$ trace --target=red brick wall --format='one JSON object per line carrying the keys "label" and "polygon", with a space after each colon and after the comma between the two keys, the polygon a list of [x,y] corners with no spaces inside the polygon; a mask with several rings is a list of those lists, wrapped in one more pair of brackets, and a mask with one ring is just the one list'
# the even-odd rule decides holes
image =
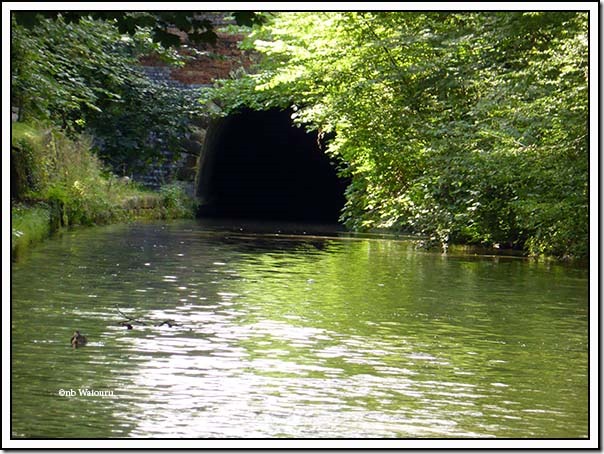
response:
{"label": "red brick wall", "polygon": [[[252,62],[252,58],[250,54],[239,49],[239,44],[243,38],[243,35],[237,34],[217,33],[218,37],[216,46],[208,45],[201,46],[197,49],[203,54],[195,56],[193,60],[189,61],[182,67],[172,69],[171,76],[173,79],[186,84],[211,84],[214,79],[227,78],[232,71],[240,67],[248,67]],[[145,66],[165,66],[165,64],[155,56],[147,56],[140,59],[141,64]],[[183,48],[180,52],[186,55],[192,55],[193,51]]]}

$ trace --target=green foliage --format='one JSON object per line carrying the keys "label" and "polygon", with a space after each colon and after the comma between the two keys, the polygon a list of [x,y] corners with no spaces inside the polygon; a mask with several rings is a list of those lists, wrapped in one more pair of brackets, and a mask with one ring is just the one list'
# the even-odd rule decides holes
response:
{"label": "green foliage", "polygon": [[[115,23],[120,33],[134,36],[140,28],[146,28],[150,30],[153,40],[166,48],[177,46],[181,43],[179,33],[187,33],[189,41],[196,44],[203,43],[215,44],[217,36],[213,29],[214,25],[210,17],[216,13],[184,11],[164,11],[142,12],[108,11],[16,11],[13,14],[18,25],[27,28],[33,28],[39,25],[46,19],[55,19],[60,18],[69,24],[79,22],[83,19],[91,19],[99,21],[110,21]],[[263,15],[249,11],[237,11],[232,14],[236,23],[241,26],[250,26],[263,23]]]}
{"label": "green foliage", "polygon": [[11,233],[11,254],[14,258],[20,254],[31,245],[40,242],[50,234],[50,208],[44,204],[38,204],[32,207],[27,207],[20,204],[15,204],[11,210],[11,222],[12,226]]}
{"label": "green foliage", "polygon": [[100,112],[93,113],[90,117],[90,131],[94,134],[99,150],[100,156],[114,168],[126,173],[143,170],[148,163],[160,161],[164,157],[158,153],[159,149],[171,151],[176,159],[184,149],[185,139],[191,134],[191,118],[199,114],[201,107],[197,100],[199,95],[188,91],[153,83],[144,79],[132,79],[130,88],[122,93],[122,102],[109,105]]}
{"label": "green foliage", "polygon": [[[26,201],[43,201],[51,207],[54,226],[83,225],[100,224],[127,219],[124,209],[155,208],[161,209],[164,217],[190,216],[194,209],[183,192],[176,189],[157,195],[139,187],[131,181],[119,178],[107,171],[97,156],[91,152],[91,140],[83,135],[74,140],[57,129],[48,128],[41,130],[16,123],[13,126],[13,137],[12,148],[16,154],[22,154],[26,150],[29,157],[28,166],[22,169],[27,175],[37,175],[33,184],[17,198]],[[130,207],[126,202],[134,199],[144,202],[148,199],[157,199],[157,204],[139,202]]]}
{"label": "green foliage", "polygon": [[24,120],[39,119],[50,120],[62,127],[78,128],[77,120],[85,121],[89,112],[97,112],[109,103],[120,102],[120,94],[125,84],[134,72],[132,68],[136,62],[132,46],[120,40],[120,36],[111,24],[86,20],[68,24],[60,17],[56,20],[45,20],[32,30],[20,27],[13,21],[11,40],[12,48],[11,96],[13,104],[21,108]]}
{"label": "green foliage", "polygon": [[165,210],[165,217],[170,218],[190,218],[194,216],[196,208],[192,198],[188,196],[184,188],[179,183],[175,183],[171,184],[165,185],[160,188],[160,195],[162,199],[162,205]]}
{"label": "green foliage", "polygon": [[110,181],[104,176],[105,171],[100,161],[91,151],[91,139],[79,135],[77,140],[71,139],[57,129],[48,128],[42,129],[14,122],[12,129],[13,134],[12,145],[13,165],[17,165],[28,178],[16,197],[22,200],[41,200],[60,210],[60,223],[64,225],[73,224],[89,224],[106,221],[111,218],[120,194],[116,187],[110,188]]}
{"label": "green foliage", "polygon": [[74,139],[58,129],[53,128],[13,123],[11,150],[13,154],[11,166],[15,165],[15,157],[26,155],[27,159],[21,157],[17,159],[20,170],[31,177],[13,199],[11,210],[13,256],[17,255],[29,245],[40,241],[59,228],[68,226],[101,224],[138,219],[170,219],[180,217],[193,217],[196,208],[183,189],[176,185],[163,188],[159,194],[143,189],[127,179],[117,177],[107,170],[96,155],[91,150],[91,139],[81,135]]}
{"label": "green foliage", "polygon": [[42,131],[24,123],[12,123],[11,167],[11,197],[21,199],[28,197],[28,192],[38,190],[48,181],[48,174],[47,161],[40,152],[44,147],[45,139],[43,131]]}
{"label": "green foliage", "polygon": [[354,229],[391,228],[422,233],[442,242],[452,241],[523,248],[529,253],[584,257],[587,253],[587,173],[588,169],[587,13],[553,12],[383,12],[283,13],[274,15],[266,26],[257,28],[246,44],[262,55],[261,65],[245,77],[223,82],[215,92],[216,101],[226,113],[243,105],[258,109],[289,106],[295,111],[294,120],[322,133],[336,133],[327,150],[346,163],[341,174],[351,177],[343,220]]}
{"label": "green foliage", "polygon": [[191,115],[196,115],[201,107],[192,96],[184,91],[156,85],[145,78],[138,68],[138,56],[150,53],[159,53],[168,61],[175,61],[175,54],[165,50],[152,42],[149,30],[138,29],[132,38],[124,38],[115,24],[83,17],[78,21],[68,21],[60,15],[54,19],[39,20],[35,27],[27,28],[18,25],[13,16],[11,56],[12,60],[11,85],[12,104],[19,107],[24,120],[42,119],[71,132],[85,132],[95,137],[95,143],[105,160],[121,171],[130,172],[150,161],[159,157],[162,150],[170,150],[176,159],[183,148],[183,139],[189,132],[188,121]]}

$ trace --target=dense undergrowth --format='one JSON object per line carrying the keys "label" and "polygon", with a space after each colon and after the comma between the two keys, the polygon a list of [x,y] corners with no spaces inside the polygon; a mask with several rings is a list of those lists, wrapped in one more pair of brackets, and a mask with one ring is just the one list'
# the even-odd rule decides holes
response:
{"label": "dense undergrowth", "polygon": [[152,192],[125,178],[119,178],[108,170],[91,150],[91,140],[83,135],[69,137],[59,129],[38,124],[13,123],[11,147],[11,219],[12,223],[11,250],[14,257],[30,245],[42,240],[63,227],[103,224],[141,219],[168,219],[194,216],[196,206],[177,183],[164,187],[158,192]]}

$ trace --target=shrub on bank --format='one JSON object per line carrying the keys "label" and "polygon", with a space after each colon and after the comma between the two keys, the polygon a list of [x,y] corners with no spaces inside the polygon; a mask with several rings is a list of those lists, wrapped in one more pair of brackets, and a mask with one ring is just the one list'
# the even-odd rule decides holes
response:
{"label": "shrub on bank", "polygon": [[164,219],[180,217],[193,217],[194,205],[181,187],[171,185],[163,189],[158,193],[147,190],[126,178],[120,178],[108,171],[91,149],[91,139],[81,135],[70,137],[58,129],[13,122],[11,148],[11,186],[13,234],[14,245],[26,245],[38,241],[59,228],[69,226],[103,224],[138,219]]}
{"label": "shrub on bank", "polygon": [[192,217],[196,210],[195,203],[192,198],[188,196],[183,186],[178,183],[174,183],[162,187],[159,192],[161,197],[164,216],[167,218],[183,218]]}

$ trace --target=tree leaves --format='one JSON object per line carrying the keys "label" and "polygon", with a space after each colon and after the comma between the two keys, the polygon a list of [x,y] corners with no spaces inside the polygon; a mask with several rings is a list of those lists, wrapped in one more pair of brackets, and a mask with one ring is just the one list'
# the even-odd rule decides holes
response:
{"label": "tree leaves", "polygon": [[241,26],[246,26],[251,27],[254,25],[260,25],[265,22],[265,18],[261,15],[257,13],[250,11],[237,11],[232,14],[237,24]]}
{"label": "tree leaves", "polygon": [[151,36],[154,41],[159,43],[165,47],[169,47],[178,46],[181,42],[180,37],[177,35],[160,28],[157,28],[152,31]]}
{"label": "tree leaves", "polygon": [[[112,11],[13,11],[12,14],[17,24],[30,29],[41,24],[44,19],[56,19],[60,17],[66,23],[78,22],[83,18],[90,18],[94,20],[114,21],[120,33],[132,36],[141,28],[151,28],[151,35],[155,41],[166,47],[174,47],[180,44],[180,33],[186,33],[190,42],[197,44],[215,44],[217,36],[213,29],[213,22],[206,17],[211,12],[203,11],[166,11],[144,12]],[[251,11],[238,11],[233,13],[233,17],[238,25],[250,26],[264,22],[263,16]]]}
{"label": "tree leaves", "polygon": [[[497,243],[526,248],[531,254],[584,255],[587,238],[586,186],[587,182],[587,14],[571,12],[387,12],[277,13],[266,25],[254,31],[247,44],[264,57],[249,77],[223,82],[215,94],[226,110],[244,105],[260,109],[285,103],[299,107],[294,120],[310,128],[337,133],[327,150],[347,163],[346,173],[352,177],[343,218],[352,228],[388,227],[422,233],[446,241]],[[545,221],[555,226],[550,229],[539,228]],[[554,175],[565,175],[561,185]]]}
{"label": "tree leaves", "polygon": [[137,68],[139,53],[157,49],[148,41],[145,34],[137,34],[131,39],[124,40],[116,26],[105,21],[83,18],[67,23],[63,17],[52,19],[41,19],[36,27],[30,29],[22,27],[13,22],[12,33],[12,89],[13,105],[21,106],[23,118],[43,120],[68,130],[83,131],[94,136],[97,145],[106,161],[123,171],[158,157],[161,151],[168,150],[176,156],[181,151],[183,139],[189,132],[188,119],[201,107],[195,94],[151,83]]}

